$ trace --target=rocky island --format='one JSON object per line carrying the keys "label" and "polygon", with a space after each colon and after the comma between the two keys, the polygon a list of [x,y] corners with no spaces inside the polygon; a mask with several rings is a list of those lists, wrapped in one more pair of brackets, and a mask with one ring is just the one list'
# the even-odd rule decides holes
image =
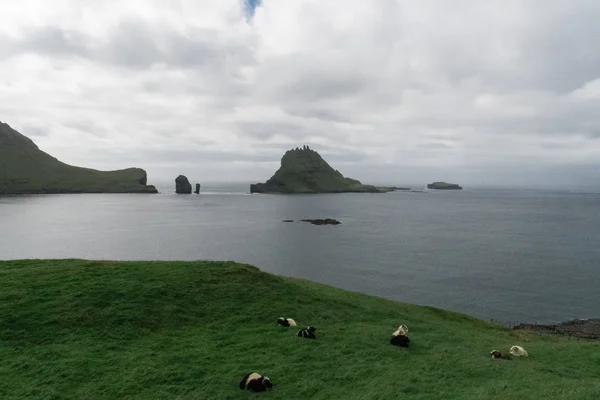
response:
{"label": "rocky island", "polygon": [[250,184],[250,193],[306,194],[315,193],[343,193],[348,192],[381,193],[397,190],[393,187],[380,187],[372,185],[366,185],[357,180],[345,177],[337,170],[333,169],[318,153],[307,146],[289,150],[282,157],[280,167],[271,178],[264,183]]}
{"label": "rocky island", "polygon": [[191,194],[192,192],[192,186],[187,177],[183,175],[178,175],[175,180],[176,190],[175,190],[177,194]]}
{"label": "rocky island", "polygon": [[444,182],[434,182],[427,185],[428,190],[429,189],[440,190],[462,190],[463,188],[457,184],[448,183]]}
{"label": "rocky island", "polygon": [[147,174],[143,169],[133,168],[111,171],[102,171],[68,165],[60,161],[39,149],[37,145],[30,139],[13,129],[8,124],[0,122],[0,195],[17,194],[83,193],[157,193],[156,187],[147,184]]}

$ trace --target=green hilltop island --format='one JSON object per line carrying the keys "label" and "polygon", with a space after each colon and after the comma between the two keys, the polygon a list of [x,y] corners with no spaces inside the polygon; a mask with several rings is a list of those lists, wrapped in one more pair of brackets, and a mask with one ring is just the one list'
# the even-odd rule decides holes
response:
{"label": "green hilltop island", "polygon": [[443,182],[434,182],[427,185],[428,190],[429,189],[440,190],[461,190],[463,189],[460,185],[456,184],[449,183]]}
{"label": "green hilltop island", "polygon": [[143,169],[133,168],[111,171],[102,171],[72,166],[64,163],[39,149],[32,140],[13,129],[8,124],[0,122],[0,195],[27,194],[84,193],[159,193],[153,185],[147,185],[147,174]]}
{"label": "green hilltop island", "polygon": [[383,187],[363,184],[357,180],[345,177],[337,170],[333,169],[318,153],[305,145],[301,148],[297,148],[286,151],[281,160],[281,166],[270,179],[264,183],[250,184],[250,193],[287,194],[341,193],[353,192],[358,193],[383,193],[400,189],[395,187]]}

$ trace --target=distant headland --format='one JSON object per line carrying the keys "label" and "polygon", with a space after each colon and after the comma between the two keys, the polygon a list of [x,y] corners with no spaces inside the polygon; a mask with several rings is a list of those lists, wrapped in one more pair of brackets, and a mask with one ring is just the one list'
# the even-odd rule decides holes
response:
{"label": "distant headland", "polygon": [[264,183],[250,184],[250,193],[306,194],[315,193],[344,193],[348,192],[381,193],[393,191],[399,189],[394,187],[383,187],[363,184],[357,180],[343,176],[339,171],[332,168],[318,153],[307,146],[300,147],[286,151],[281,160],[281,166],[270,179]]}
{"label": "distant headland", "polygon": [[91,193],[158,193],[157,189],[152,185],[147,185],[147,175],[145,170],[138,168],[130,168],[112,171],[102,171],[68,165],[40,150],[36,144],[30,139],[13,129],[8,124],[0,122],[0,195],[17,194]]}

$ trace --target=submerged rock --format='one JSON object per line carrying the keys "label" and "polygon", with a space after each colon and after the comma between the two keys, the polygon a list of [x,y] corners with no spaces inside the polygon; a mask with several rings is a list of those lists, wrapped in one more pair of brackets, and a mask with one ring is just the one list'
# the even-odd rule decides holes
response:
{"label": "submerged rock", "polygon": [[192,186],[186,177],[182,175],[180,175],[175,179],[176,189],[176,193],[181,194],[191,194],[192,192]]}
{"label": "submerged rock", "polygon": [[323,219],[302,219],[302,221],[311,223],[314,225],[336,225],[341,224],[341,222],[337,220],[330,218],[327,218]]}

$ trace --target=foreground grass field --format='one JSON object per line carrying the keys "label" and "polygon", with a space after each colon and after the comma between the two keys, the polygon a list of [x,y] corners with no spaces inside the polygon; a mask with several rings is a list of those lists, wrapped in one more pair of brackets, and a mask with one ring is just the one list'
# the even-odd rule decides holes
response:
{"label": "foreground grass field", "polygon": [[[596,342],[560,339],[507,330],[460,314],[384,300],[305,281],[270,275],[250,266],[226,262],[104,262],[80,260],[25,260],[0,262],[0,399],[297,399],[600,399],[600,345]],[[238,381],[251,370],[268,375],[276,386],[271,392],[255,394],[239,390]],[[317,326],[317,341],[296,338],[297,328],[279,328],[275,322],[278,316],[294,317],[299,325]],[[491,360],[488,353],[494,348],[506,351],[513,344],[520,344],[530,352],[530,358],[505,361]],[[411,348],[401,349],[388,345],[389,335],[403,322],[410,328]]]}

